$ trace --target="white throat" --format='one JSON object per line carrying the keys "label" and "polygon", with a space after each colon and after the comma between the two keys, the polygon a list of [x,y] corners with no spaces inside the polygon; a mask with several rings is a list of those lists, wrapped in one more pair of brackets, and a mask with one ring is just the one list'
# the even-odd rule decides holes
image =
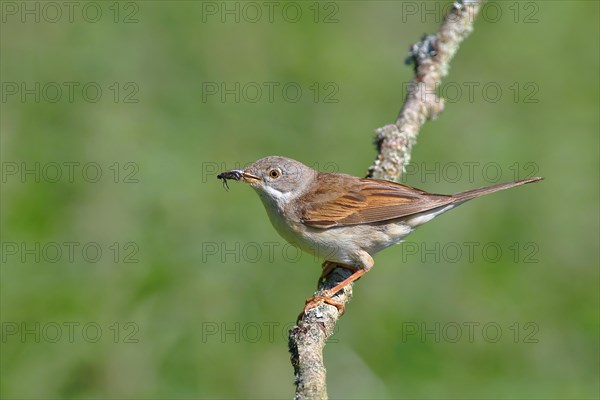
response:
{"label": "white throat", "polygon": [[269,186],[263,186],[264,193],[260,194],[263,199],[273,204],[278,206],[280,208],[284,208],[294,196],[293,192],[283,193],[278,190],[273,188]]}

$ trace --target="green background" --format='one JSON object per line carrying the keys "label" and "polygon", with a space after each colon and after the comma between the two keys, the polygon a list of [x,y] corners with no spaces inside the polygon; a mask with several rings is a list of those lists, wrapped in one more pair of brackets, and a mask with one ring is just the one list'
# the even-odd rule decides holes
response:
{"label": "green background", "polygon": [[[293,391],[286,332],[317,283],[320,261],[297,253],[276,234],[253,190],[233,182],[226,193],[215,174],[275,153],[321,168],[363,176],[375,155],[373,130],[395,120],[413,70],[403,62],[410,44],[436,29],[447,2],[395,2],[275,3],[272,23],[264,3],[218,3],[147,1],[78,3],[71,22],[64,6],[61,18],[38,2],[40,18],[19,12],[36,4],[6,2],[19,11],[3,8],[1,34],[1,155],[2,159],[1,390],[2,398],[290,398]],[[418,229],[405,244],[377,254],[375,268],[355,286],[355,296],[325,352],[331,398],[597,398],[599,394],[599,162],[599,5],[596,1],[494,2],[459,51],[441,90],[450,100],[442,116],[422,128],[405,183],[444,194],[536,174],[547,180],[474,201]],[[239,82],[239,103],[233,94],[210,94],[206,88],[223,83],[232,89]],[[52,83],[76,82],[73,99],[65,89],[55,103]],[[33,94],[21,96],[21,82],[34,90],[38,82],[39,103]],[[210,7],[234,10],[234,14],[212,15]],[[34,173],[21,175],[23,168],[39,170],[39,183]],[[96,102],[90,101],[98,85],[103,92]],[[65,163],[75,163],[72,183]],[[77,243],[71,260],[66,246]],[[276,85],[272,100],[265,85]],[[103,250],[95,263],[94,245]],[[58,163],[63,177],[53,180]],[[98,168],[103,176],[91,183]],[[298,86],[302,97],[292,101]]]}

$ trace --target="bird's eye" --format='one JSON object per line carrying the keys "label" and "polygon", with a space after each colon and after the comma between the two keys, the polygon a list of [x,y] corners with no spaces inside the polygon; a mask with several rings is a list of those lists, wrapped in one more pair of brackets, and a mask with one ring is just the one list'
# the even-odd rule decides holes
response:
{"label": "bird's eye", "polygon": [[280,175],[280,171],[277,169],[273,169],[269,171],[269,176],[274,179],[277,179]]}

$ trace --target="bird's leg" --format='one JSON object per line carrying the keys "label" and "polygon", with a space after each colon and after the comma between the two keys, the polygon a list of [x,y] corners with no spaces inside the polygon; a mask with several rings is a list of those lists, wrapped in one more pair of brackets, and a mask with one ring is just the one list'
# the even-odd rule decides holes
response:
{"label": "bird's leg", "polygon": [[303,315],[311,309],[323,304],[329,304],[335,306],[342,315],[345,311],[345,307],[343,303],[333,300],[332,297],[338,292],[359,278],[371,269],[374,263],[373,259],[365,252],[361,255],[360,263],[362,267],[338,264],[326,261],[323,265],[325,275],[326,270],[332,270],[336,267],[346,268],[354,271],[351,275],[336,285],[332,288],[327,290],[320,294],[312,297],[306,300],[304,309],[297,319],[300,320]]}
{"label": "bird's leg", "polygon": [[333,262],[329,261],[325,261],[322,265],[322,273],[319,279],[319,283],[325,279],[337,268],[342,268],[347,269],[353,272],[353,273],[360,269],[361,268],[353,265],[350,265],[340,264]]}
{"label": "bird's leg", "polygon": [[305,313],[314,308],[323,304],[329,304],[336,307],[341,316],[345,311],[345,307],[343,303],[334,300],[332,297],[341,290],[365,274],[369,270],[360,268],[354,272],[354,273],[332,288],[327,290],[320,294],[312,297],[306,300],[304,309],[303,310],[298,317],[299,321]]}

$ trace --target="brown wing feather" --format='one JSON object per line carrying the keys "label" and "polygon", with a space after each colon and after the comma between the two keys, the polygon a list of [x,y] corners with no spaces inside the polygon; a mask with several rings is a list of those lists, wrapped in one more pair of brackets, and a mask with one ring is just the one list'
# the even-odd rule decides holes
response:
{"label": "brown wing feather", "polygon": [[[311,205],[301,211],[301,221],[306,225],[319,228],[328,228],[384,221],[403,217],[432,209],[451,203],[454,199],[450,196],[430,194],[421,190],[393,182],[379,180],[355,178],[349,175],[320,173],[317,179],[316,190],[300,199],[302,203]],[[336,190],[330,189],[335,185]]]}

